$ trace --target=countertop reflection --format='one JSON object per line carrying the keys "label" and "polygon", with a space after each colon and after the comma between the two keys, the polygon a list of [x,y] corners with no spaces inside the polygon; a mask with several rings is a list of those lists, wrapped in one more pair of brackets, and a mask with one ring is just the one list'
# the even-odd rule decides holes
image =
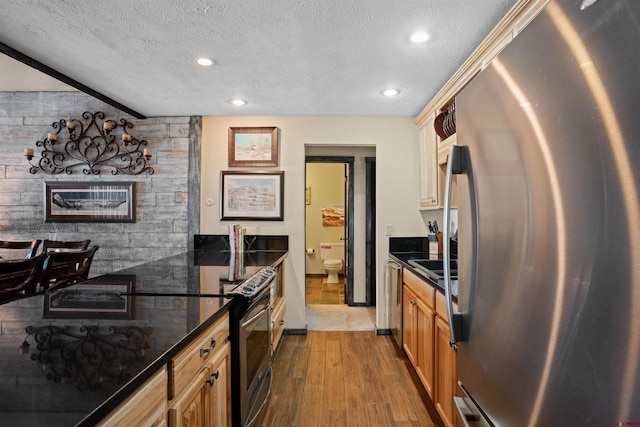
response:
{"label": "countertop reflection", "polygon": [[254,251],[244,254],[240,261],[244,267],[241,274],[230,274],[231,257],[228,251],[190,252],[93,278],[81,284],[8,302],[0,306],[0,411],[3,425],[49,426],[54,425],[93,425],[181,349],[182,345],[208,326],[229,307],[231,299],[220,296],[263,266],[275,265],[285,258],[288,251]]}

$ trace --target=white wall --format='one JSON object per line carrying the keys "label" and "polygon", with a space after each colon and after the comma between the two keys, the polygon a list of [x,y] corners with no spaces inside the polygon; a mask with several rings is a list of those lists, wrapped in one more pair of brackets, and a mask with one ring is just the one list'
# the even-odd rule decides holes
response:
{"label": "white wall", "polygon": [[[228,170],[227,134],[229,127],[248,127],[277,126],[280,130],[279,167],[270,169],[283,170],[285,175],[284,221],[250,221],[242,222],[249,234],[289,235],[289,256],[286,262],[286,285],[287,311],[285,327],[289,329],[306,329],[305,309],[305,146],[363,146],[376,147],[377,191],[377,309],[377,327],[387,328],[386,292],[384,288],[384,266],[388,251],[388,240],[384,232],[384,224],[392,224],[393,236],[426,236],[427,230],[418,208],[418,134],[412,117],[346,116],[227,116],[222,117],[203,117],[201,180],[201,234],[224,234],[229,221],[219,221],[220,170]],[[207,199],[214,201],[210,207],[207,203]],[[264,171],[270,168],[256,168]]]}

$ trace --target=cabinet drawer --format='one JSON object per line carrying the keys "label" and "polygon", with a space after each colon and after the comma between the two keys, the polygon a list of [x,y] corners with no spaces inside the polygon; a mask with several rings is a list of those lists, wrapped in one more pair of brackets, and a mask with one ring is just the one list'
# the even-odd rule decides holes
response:
{"label": "cabinet drawer", "polygon": [[191,343],[177,355],[170,360],[168,364],[168,375],[169,379],[168,390],[168,395],[169,399],[175,398],[177,393],[188,385],[201,369],[212,357],[223,344],[228,341],[229,333],[229,314],[225,313],[222,317],[216,320],[206,331],[201,334]]}
{"label": "cabinet drawer", "polygon": [[405,268],[403,271],[403,280],[404,284],[408,286],[425,305],[432,309],[434,308],[434,299],[435,289],[423,279],[418,276],[409,270]]}
{"label": "cabinet drawer", "polygon": [[[443,319],[448,323],[448,317],[447,312],[445,295],[443,293],[437,292],[435,297],[436,307],[436,313]],[[453,306],[453,311],[457,313],[458,307],[454,301]]]}

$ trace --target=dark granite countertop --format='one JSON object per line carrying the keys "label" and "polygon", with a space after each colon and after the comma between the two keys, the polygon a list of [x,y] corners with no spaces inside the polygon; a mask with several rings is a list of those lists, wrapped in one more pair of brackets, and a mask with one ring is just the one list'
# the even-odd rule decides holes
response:
{"label": "dark granite countertop", "polygon": [[[8,302],[0,306],[0,424],[10,426],[53,426],[94,425],[170,359],[188,342],[211,324],[228,309],[231,299],[216,296],[248,277],[263,266],[276,265],[284,260],[288,250],[249,249],[241,259],[234,259],[245,268],[229,281],[230,252],[218,246],[205,244],[196,252],[190,252],[94,278],[81,284]],[[120,295],[112,289],[131,291],[133,295]],[[62,346],[69,362],[64,362],[61,350]],[[29,347],[22,345],[25,340]]]}
{"label": "dark granite countertop", "polygon": [[[442,293],[444,293],[444,280],[442,279],[436,281],[427,275],[420,269],[413,266],[409,261],[420,259],[427,259],[431,258],[428,252],[428,239],[424,237],[395,238],[393,237],[389,239],[389,257],[411,271],[424,279]],[[452,296],[454,301],[457,301],[458,291],[458,281],[454,279],[452,282]]]}
{"label": "dark granite countertop", "polygon": [[[444,279],[440,279],[435,281],[430,277],[424,274],[421,269],[415,267],[409,263],[410,260],[423,259],[429,259],[429,253],[417,252],[397,252],[395,253],[390,253],[389,257],[399,263],[405,268],[409,269],[429,283],[433,285],[436,289],[442,293],[444,293]],[[457,302],[458,292],[458,280],[456,279],[451,280],[452,290],[452,297],[455,302]]]}

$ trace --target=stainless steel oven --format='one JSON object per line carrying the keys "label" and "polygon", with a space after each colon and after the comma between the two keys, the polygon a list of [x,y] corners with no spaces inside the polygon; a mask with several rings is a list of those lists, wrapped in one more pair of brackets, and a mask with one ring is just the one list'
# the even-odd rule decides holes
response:
{"label": "stainless steel oven", "polygon": [[270,303],[271,295],[271,283],[275,272],[260,270],[254,277],[259,277],[259,283],[255,286],[250,285],[253,277],[240,286],[230,312],[230,336],[232,347],[232,426],[237,427],[259,426],[270,396],[272,380],[271,369],[271,345],[270,341],[271,315]]}

